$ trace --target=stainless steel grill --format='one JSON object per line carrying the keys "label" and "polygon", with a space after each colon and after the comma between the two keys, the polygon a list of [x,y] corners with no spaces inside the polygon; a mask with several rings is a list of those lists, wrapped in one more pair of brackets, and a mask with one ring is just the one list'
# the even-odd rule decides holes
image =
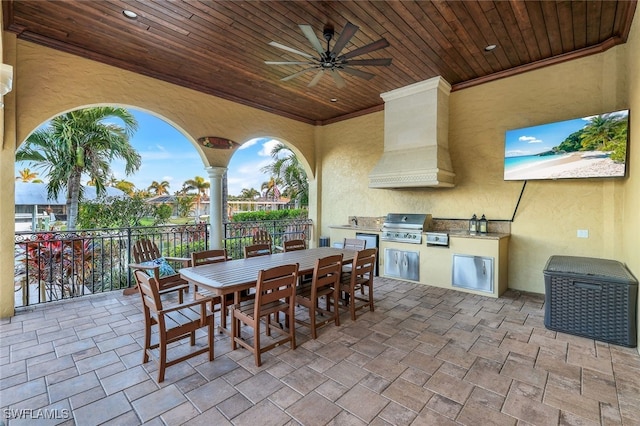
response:
{"label": "stainless steel grill", "polygon": [[381,240],[417,244],[422,244],[422,231],[430,228],[432,218],[430,214],[411,214],[389,213],[386,217],[382,227]]}

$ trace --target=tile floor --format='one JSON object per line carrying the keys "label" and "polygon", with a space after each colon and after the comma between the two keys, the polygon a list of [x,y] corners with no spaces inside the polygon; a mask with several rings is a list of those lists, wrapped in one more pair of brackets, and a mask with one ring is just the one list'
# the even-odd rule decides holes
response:
{"label": "tile floor", "polygon": [[256,368],[250,355],[245,349],[231,350],[227,335],[216,335],[214,362],[208,362],[205,354],[167,369],[166,382],[156,384],[156,363],[141,364],[142,316],[139,298],[116,292],[31,308],[0,322],[0,424],[31,424],[35,418],[46,424],[175,425],[179,424],[252,425],[388,425],[488,425],[593,425],[640,425],[640,355],[632,349],[547,330],[544,326],[543,296],[510,291],[498,300],[438,288],[379,278],[375,287],[376,311],[363,313],[354,323],[343,313],[341,327],[323,326],[316,341],[308,339],[308,329],[297,329],[299,348],[279,347],[263,355],[263,367]]}

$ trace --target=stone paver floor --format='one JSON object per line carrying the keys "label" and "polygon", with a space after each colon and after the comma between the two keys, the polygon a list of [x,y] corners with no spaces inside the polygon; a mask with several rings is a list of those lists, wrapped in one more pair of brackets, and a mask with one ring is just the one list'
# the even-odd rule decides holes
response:
{"label": "stone paver floor", "polygon": [[[310,340],[308,328],[297,327],[298,347],[281,346],[263,355],[263,367],[256,368],[248,350],[231,350],[228,336],[216,334],[214,362],[202,355],[167,369],[165,382],[156,384],[157,367],[154,361],[142,365],[143,319],[139,297],[114,292],[20,310],[13,318],[0,321],[0,424],[51,424],[176,425],[180,424],[289,425],[450,425],[559,425],[640,425],[640,357],[637,350],[552,331],[544,327],[544,296],[510,291],[498,299],[377,277],[375,285],[376,310],[361,314],[355,322],[343,313],[340,328],[331,325],[320,328],[318,340]],[[182,351],[189,346],[178,345],[173,351]]]}

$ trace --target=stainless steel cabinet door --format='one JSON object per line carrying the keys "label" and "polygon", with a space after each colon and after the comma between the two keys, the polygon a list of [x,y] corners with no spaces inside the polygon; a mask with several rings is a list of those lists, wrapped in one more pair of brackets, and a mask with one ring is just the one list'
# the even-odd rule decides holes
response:
{"label": "stainless steel cabinet door", "polygon": [[407,251],[386,248],[385,251],[385,255],[384,272],[386,277],[393,277],[415,281],[419,281],[419,252]]}
{"label": "stainless steel cabinet door", "polygon": [[452,286],[493,293],[494,277],[494,259],[490,257],[482,257],[478,256],[453,254],[453,267]]}

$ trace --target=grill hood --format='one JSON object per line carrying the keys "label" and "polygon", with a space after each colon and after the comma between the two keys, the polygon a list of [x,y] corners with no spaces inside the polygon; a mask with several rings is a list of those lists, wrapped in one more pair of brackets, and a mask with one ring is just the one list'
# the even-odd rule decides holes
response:
{"label": "grill hood", "polygon": [[451,85],[439,76],[431,79],[381,94],[385,103],[384,112],[384,153],[369,175],[369,188],[404,189],[434,187],[453,187],[455,174],[452,169],[448,146],[448,127],[449,107],[448,102]]}

